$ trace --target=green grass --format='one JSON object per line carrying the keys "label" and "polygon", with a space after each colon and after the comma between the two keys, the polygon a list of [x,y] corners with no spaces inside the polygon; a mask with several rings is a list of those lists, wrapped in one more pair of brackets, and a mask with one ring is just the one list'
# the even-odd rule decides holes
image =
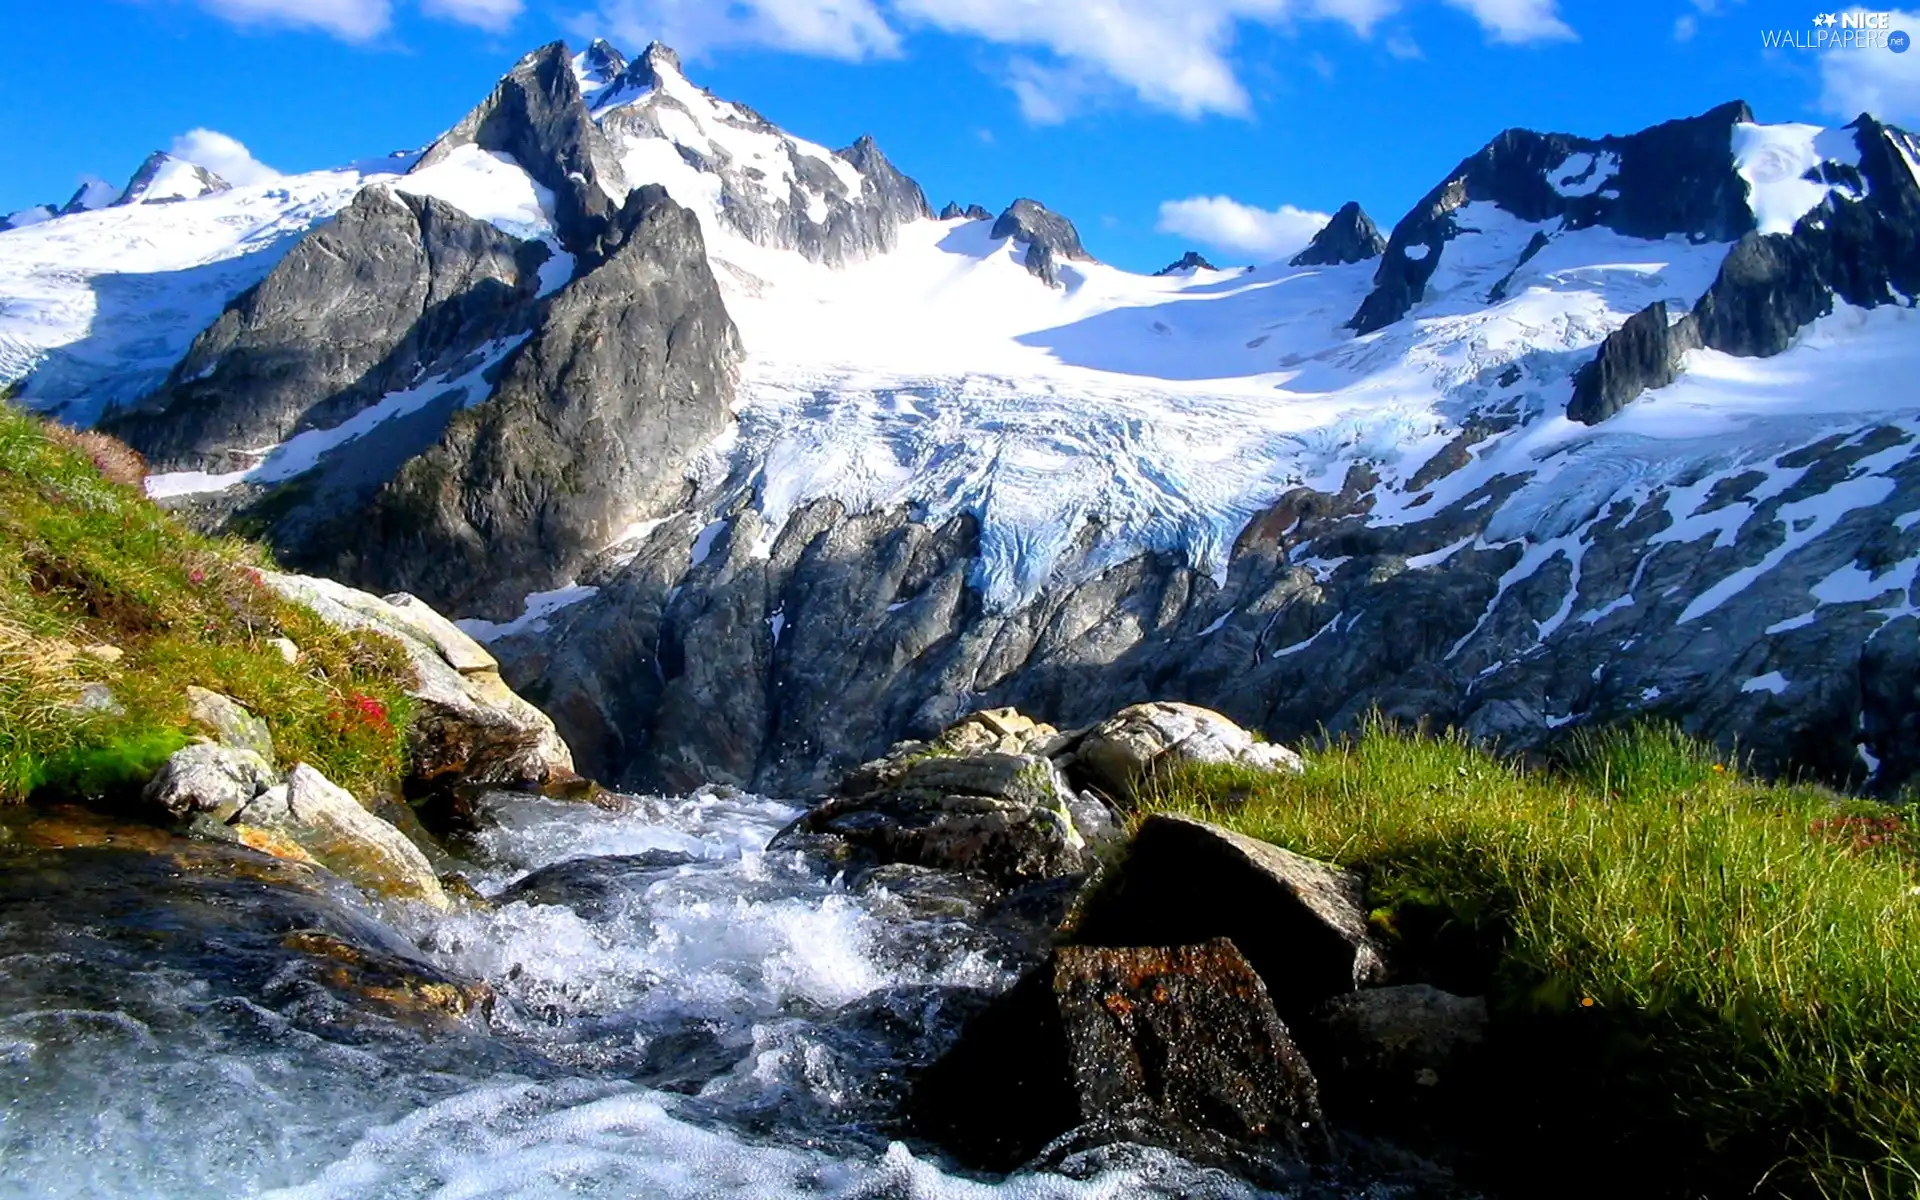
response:
{"label": "green grass", "polygon": [[[0,403],[0,804],[44,796],[97,799],[126,794],[190,736],[186,690],[192,684],[233,696],[269,722],[282,765],[309,762],[363,799],[396,790],[403,771],[411,673],[402,648],[386,638],[334,630],[305,609],[284,602],[262,584],[257,571],[271,565],[262,549],[243,541],[200,537],[145,499],[137,487],[106,477],[127,475],[123,448],[88,444]],[[75,702],[90,683],[110,689],[113,708],[88,710]],[[268,640],[285,635],[303,651],[299,664],[288,664]],[[88,651],[116,646],[124,655],[111,663]]]}
{"label": "green grass", "polygon": [[1374,926],[1406,973],[1456,990],[1488,993],[1507,1053],[1489,1081],[1488,1136],[1512,1136],[1529,1156],[1643,1195],[1677,1194],[1881,1197],[1920,1195],[1920,899],[1913,839],[1896,813],[1814,787],[1753,781],[1672,730],[1648,726],[1581,738],[1553,769],[1525,769],[1449,737],[1412,737],[1376,725],[1309,756],[1306,774],[1294,778],[1219,767],[1185,769],[1160,782],[1143,809],[1184,811],[1364,874]]}

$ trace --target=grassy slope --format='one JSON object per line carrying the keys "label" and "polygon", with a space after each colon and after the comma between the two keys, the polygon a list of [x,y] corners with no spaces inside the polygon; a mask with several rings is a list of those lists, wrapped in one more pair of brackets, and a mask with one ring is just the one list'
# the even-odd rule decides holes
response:
{"label": "grassy slope", "polygon": [[[1545,1130],[1538,1155],[1551,1162],[1556,1126],[1569,1146],[1594,1145],[1596,1131],[1641,1152],[1602,1166],[1666,1191],[1693,1165],[1697,1189],[1740,1195],[1761,1178],[1788,1195],[1914,1196],[1920,1184],[1920,900],[1913,840],[1892,811],[1847,803],[1823,789],[1749,781],[1676,733],[1650,727],[1588,738],[1558,771],[1528,771],[1452,739],[1410,738],[1377,728],[1311,756],[1303,777],[1274,777],[1228,768],[1195,768],[1164,782],[1149,808],[1190,812],[1295,850],[1357,868],[1366,876],[1374,924],[1412,973],[1456,990],[1485,991],[1522,1046],[1499,1090],[1521,1122]],[[1587,1169],[1595,1154],[1562,1161],[1562,1172]]]}
{"label": "grassy slope", "polygon": [[[399,645],[368,634],[339,632],[261,586],[255,570],[270,565],[263,551],[249,543],[196,536],[145,499],[134,482],[138,460],[112,443],[67,434],[0,403],[0,804],[38,795],[102,798],[140,781],[190,736],[185,689],[191,684],[232,695],[269,722],[283,766],[307,761],[362,798],[395,790],[403,765],[410,671]],[[88,684],[105,684],[121,712],[89,711],[75,703]],[[297,665],[289,664],[269,641],[284,634],[303,651]],[[125,652],[116,663],[88,651],[104,645]]]}

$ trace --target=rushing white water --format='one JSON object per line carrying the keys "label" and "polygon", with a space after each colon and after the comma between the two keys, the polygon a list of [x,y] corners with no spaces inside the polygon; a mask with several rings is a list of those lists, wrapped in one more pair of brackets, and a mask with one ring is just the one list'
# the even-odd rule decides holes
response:
{"label": "rushing white water", "polygon": [[[824,877],[796,856],[762,849],[795,810],[754,797],[634,798],[623,812],[526,798],[497,805],[503,821],[483,836],[482,889],[494,893],[553,863],[593,861],[537,876],[530,898],[443,915],[369,912],[347,895],[289,914],[262,900],[262,888],[84,850],[19,859],[0,867],[0,1196],[543,1197],[547,1196],[1078,1197],[1250,1195],[1246,1185],[1157,1151],[1128,1146],[1064,1158],[1053,1171],[982,1180],[958,1172],[922,1143],[909,1147],[895,1117],[902,1069],[935,1054],[979,995],[1008,983],[1014,963],[971,922],[916,913],[909,897]],[[255,954],[317,915],[365,943],[423,955],[455,976],[485,979],[498,996],[490,1017],[430,1034],[350,1010],[287,959]]]}

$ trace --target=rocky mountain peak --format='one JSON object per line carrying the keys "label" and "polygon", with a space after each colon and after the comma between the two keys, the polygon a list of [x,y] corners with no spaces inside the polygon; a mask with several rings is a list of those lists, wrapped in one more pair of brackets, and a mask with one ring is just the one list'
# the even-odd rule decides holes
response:
{"label": "rocky mountain peak", "polygon": [[1155,272],[1155,276],[1167,276],[1172,274],[1197,270],[1218,270],[1218,268],[1198,252],[1193,250],[1188,250],[1177,260]]}
{"label": "rocky mountain peak", "polygon": [[628,60],[622,52],[603,39],[595,38],[586,50],[574,58],[576,74],[582,84],[583,90],[605,86],[614,82],[628,67]]}
{"label": "rocky mountain peak", "polygon": [[943,221],[956,219],[977,220],[993,220],[993,214],[982,206],[977,204],[972,204],[962,207],[957,202],[949,201],[939,214],[938,219]]}
{"label": "rocky mountain peak", "polygon": [[159,203],[191,199],[231,189],[231,184],[209,170],[163,151],[155,151],[142,164],[114,204]]}
{"label": "rocky mountain peak", "polygon": [[879,199],[883,208],[898,223],[932,217],[932,210],[921,188],[914,180],[897,170],[880,149],[871,135],[863,134],[851,146],[834,152],[836,156],[853,166],[864,178],[866,191]]}
{"label": "rocky mountain peak", "polygon": [[112,205],[120,196],[120,190],[103,180],[87,177],[79,186],[67,202],[57,212],[62,216],[101,209]]}
{"label": "rocky mountain peak", "polygon": [[1378,257],[1386,248],[1387,242],[1373,222],[1355,201],[1349,201],[1336,211],[1331,221],[1316,234],[1306,247],[1289,261],[1294,266],[1351,264]]}
{"label": "rocky mountain peak", "polygon": [[555,41],[522,59],[485,100],[425,152],[412,170],[415,174],[443,162],[466,144],[510,156],[538,183],[554,193],[554,225],[561,241],[572,253],[597,257],[617,206],[610,196],[625,196],[628,190],[618,157],[588,112],[567,46]]}

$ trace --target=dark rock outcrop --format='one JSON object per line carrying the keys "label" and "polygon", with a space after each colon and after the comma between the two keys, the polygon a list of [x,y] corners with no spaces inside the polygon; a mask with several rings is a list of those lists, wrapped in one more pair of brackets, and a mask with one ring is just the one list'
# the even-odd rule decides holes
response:
{"label": "dark rock outcrop", "polygon": [[1631,317],[1604,340],[1595,358],[1577,372],[1567,414],[1570,419],[1592,426],[1614,414],[1646,390],[1664,387],[1677,377],[1682,354],[1700,344],[1695,324],[1689,316],[1670,322],[1665,302],[1656,302]]}
{"label": "dark rock outcrop", "polygon": [[1328,224],[1316,233],[1305,248],[1288,261],[1290,266],[1337,265],[1356,263],[1377,257],[1385,250],[1387,242],[1373,222],[1355,201],[1349,201],[1338,209]]}
{"label": "dark rock outcrop", "polygon": [[956,202],[950,201],[939,213],[938,219],[942,220],[965,219],[971,221],[993,219],[993,214],[982,206],[973,203],[963,207]]}
{"label": "dark rock outcrop", "polygon": [[1198,946],[1122,949],[1065,946],[967,1025],[954,1047],[921,1077],[909,1105],[916,1127],[970,1164],[999,1172],[1017,1167],[1070,1130],[1083,1142],[1131,1140],[1164,1145],[1203,1161],[1231,1161],[1237,1148],[1296,1163],[1327,1157],[1330,1148],[1312,1073],[1271,1004],[1261,981],[1230,942],[1220,939]]}
{"label": "dark rock outcrop", "polygon": [[1569,230],[1602,225],[1633,237],[1656,238],[1678,233],[1700,240],[1732,241],[1753,228],[1744,182],[1734,170],[1730,149],[1733,125],[1754,119],[1744,102],[1732,102],[1695,117],[1666,122],[1634,134],[1593,139],[1510,128],[1463,162],[1396,225],[1384,251],[1374,287],[1349,323],[1356,332],[1366,334],[1399,320],[1418,302],[1456,230],[1455,212],[1471,202],[1490,202],[1526,222],[1558,220]]}
{"label": "dark rock outcrop", "polygon": [[995,240],[1013,239],[1016,243],[1027,247],[1024,263],[1028,270],[1051,286],[1059,285],[1057,263],[1061,260],[1095,262],[1085,250],[1071,221],[1031,199],[1021,198],[1013,202],[996,220],[989,234]]}
{"label": "dark rock outcrop", "polygon": [[1385,964],[1369,933],[1360,881],[1341,869],[1188,817],[1157,813],[1139,828],[1123,862],[1086,902],[1072,936],[1082,944],[1110,946],[1178,945],[1229,937],[1261,976],[1277,1010],[1288,1022],[1304,1019],[1329,1000],[1385,978]]}
{"label": "dark rock outcrop", "polygon": [[1178,259],[1155,272],[1155,276],[1166,276],[1178,273],[1205,270],[1213,271],[1219,269],[1197,251],[1188,250]]}
{"label": "dark rock outcrop", "polygon": [[279,443],[304,430],[336,426],[383,397],[470,355],[484,342],[524,329],[523,310],[538,286],[538,267],[550,254],[546,247],[515,238],[440,201],[373,186],[362,191],[335,220],[311,232],[258,285],[239,296],[195,342],[163,387],[131,409],[108,417],[102,427],[138,448],[158,470],[235,470],[234,451]]}

